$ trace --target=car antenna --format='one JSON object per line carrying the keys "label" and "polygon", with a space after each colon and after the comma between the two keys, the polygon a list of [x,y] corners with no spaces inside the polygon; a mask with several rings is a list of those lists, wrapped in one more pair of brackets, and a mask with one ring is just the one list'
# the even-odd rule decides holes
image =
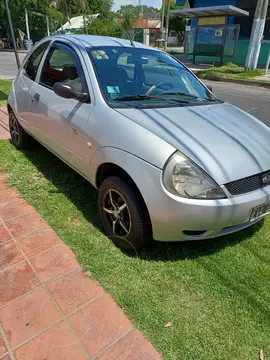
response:
{"label": "car antenna", "polygon": [[134,48],[135,46],[135,45],[132,39],[131,35],[129,31],[127,31],[130,42],[130,43]]}

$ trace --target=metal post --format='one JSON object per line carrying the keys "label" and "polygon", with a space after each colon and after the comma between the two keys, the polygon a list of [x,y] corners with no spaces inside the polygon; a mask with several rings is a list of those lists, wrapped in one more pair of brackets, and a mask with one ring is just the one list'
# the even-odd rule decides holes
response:
{"label": "metal post", "polygon": [[258,38],[256,43],[254,52],[253,57],[251,63],[251,67],[254,71],[257,68],[259,56],[260,55],[261,45],[262,43],[265,26],[269,0],[264,0],[264,2],[262,8],[262,12],[261,12]]}
{"label": "metal post", "polygon": [[165,0],[162,0],[162,13],[161,26],[161,30],[160,28],[161,32],[161,38],[163,38],[164,24],[165,7]]}
{"label": "metal post", "polygon": [[168,41],[169,24],[169,20],[170,12],[169,14],[170,8],[170,2],[168,2],[167,14],[166,19],[165,37],[164,50],[167,51]]}
{"label": "metal post", "polygon": [[260,28],[260,17],[262,12],[263,2],[265,0],[258,0],[256,9],[254,17],[251,35],[250,40],[247,57],[246,59],[245,66],[245,71],[247,71],[251,66],[251,62],[255,52],[256,44],[259,40]]}
{"label": "metal post", "polygon": [[20,66],[20,61],[19,59],[17,47],[15,39],[13,27],[11,18],[8,4],[8,0],[5,0],[5,4],[6,10],[9,26],[12,39],[14,51],[17,64],[18,69]]}
{"label": "metal post", "polygon": [[49,18],[46,14],[46,21],[47,31],[47,35],[50,36],[50,29],[49,22]]}
{"label": "metal post", "polygon": [[270,61],[270,48],[269,51],[268,56],[265,69],[265,75],[267,75],[269,67]]}
{"label": "metal post", "polygon": [[29,24],[28,17],[28,12],[26,8],[25,9],[25,17],[26,27],[27,37],[29,41],[30,39]]}

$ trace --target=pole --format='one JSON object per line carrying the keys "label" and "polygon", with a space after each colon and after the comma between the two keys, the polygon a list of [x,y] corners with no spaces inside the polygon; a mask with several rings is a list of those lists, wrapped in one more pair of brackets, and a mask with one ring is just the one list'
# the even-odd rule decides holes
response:
{"label": "pole", "polygon": [[165,0],[162,0],[162,12],[161,27],[161,38],[163,38],[164,24],[165,8]]}
{"label": "pole", "polygon": [[26,27],[27,37],[29,41],[30,39],[29,24],[28,16],[28,12],[26,8],[25,9],[25,17]]}
{"label": "pole", "polygon": [[170,1],[168,1],[168,5],[167,12],[166,21],[165,36],[164,50],[167,51],[168,41],[169,24],[169,20],[170,12],[169,14],[170,8]]}
{"label": "pole", "polygon": [[270,62],[270,49],[268,55],[268,56],[265,69],[265,75],[267,75]]}
{"label": "pole", "polygon": [[6,10],[9,26],[12,39],[14,51],[17,64],[18,69],[20,66],[20,61],[19,59],[17,47],[15,39],[13,27],[11,18],[8,4],[8,0],[5,0],[5,4]]}
{"label": "pole", "polygon": [[50,31],[49,22],[49,18],[46,14],[46,22],[47,32],[47,36],[50,36]]}
{"label": "pole", "polygon": [[259,29],[258,40],[256,43],[252,61],[251,62],[251,67],[254,71],[257,68],[259,56],[260,55],[261,45],[262,43],[265,26],[269,0],[264,0],[263,7],[262,5],[262,10],[259,25]]}
{"label": "pole", "polygon": [[251,35],[250,40],[247,57],[246,59],[245,66],[245,71],[248,71],[251,66],[252,59],[254,55],[256,44],[259,40],[260,24],[260,17],[262,12],[263,2],[265,0],[258,0],[254,17]]}

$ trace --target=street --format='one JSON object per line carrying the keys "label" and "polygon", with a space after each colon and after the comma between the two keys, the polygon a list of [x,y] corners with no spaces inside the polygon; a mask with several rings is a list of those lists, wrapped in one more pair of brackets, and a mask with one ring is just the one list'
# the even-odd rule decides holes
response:
{"label": "street", "polygon": [[269,126],[270,126],[270,90],[259,87],[243,85],[236,84],[230,83],[211,81],[205,81],[205,83],[211,85],[213,89],[214,94],[219,98],[227,102],[237,106],[242,109],[254,116]]}
{"label": "street", "polygon": [[[226,83],[209,81],[205,81],[205,83],[212,85],[214,94],[221,99],[237,106],[248,112],[262,121],[270,127],[270,118],[269,114],[270,108],[270,90],[259,87],[241,85],[230,83]],[[15,78],[17,70],[14,53],[10,52],[0,52],[0,78],[13,79]],[[19,53],[20,59],[22,61],[26,54],[24,53]]]}
{"label": "street", "polygon": [[[0,78],[5,79],[14,79],[16,75],[17,71],[17,67],[14,53],[12,52],[0,51]],[[21,63],[26,55],[26,53],[19,53],[19,58]]]}

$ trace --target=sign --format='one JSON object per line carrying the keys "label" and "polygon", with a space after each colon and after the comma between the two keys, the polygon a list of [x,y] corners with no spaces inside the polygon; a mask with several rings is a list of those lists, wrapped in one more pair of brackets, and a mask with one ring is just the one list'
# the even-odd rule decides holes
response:
{"label": "sign", "polygon": [[215,32],[215,36],[220,37],[222,37],[223,33],[223,29],[217,29]]}

